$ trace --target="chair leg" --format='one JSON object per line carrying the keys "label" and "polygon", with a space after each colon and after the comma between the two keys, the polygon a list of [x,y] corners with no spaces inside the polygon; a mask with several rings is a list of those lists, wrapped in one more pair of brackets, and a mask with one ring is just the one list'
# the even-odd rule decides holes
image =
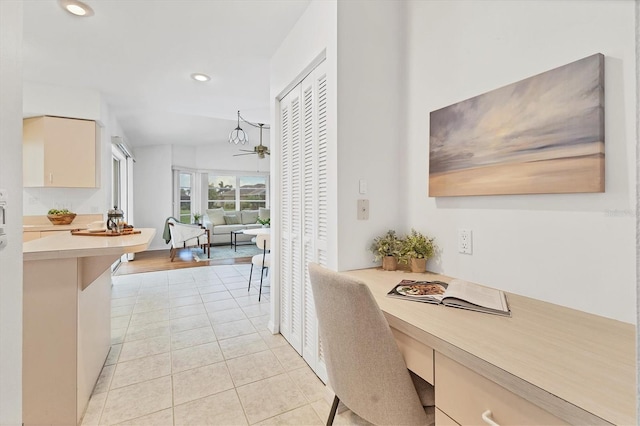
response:
{"label": "chair leg", "polygon": [[172,263],[175,257],[177,249],[176,251],[176,249],[172,247],[170,250],[170,260]]}
{"label": "chair leg", "polygon": [[340,401],[337,395],[335,395],[329,416],[327,420],[326,426],[332,426],[334,419],[335,416],[337,411],[338,405]]}
{"label": "chair leg", "polygon": [[250,291],[250,288],[252,276],[253,265],[254,266],[252,262],[251,266],[250,275],[249,279],[248,292]]}
{"label": "chair leg", "polygon": [[262,267],[261,272],[260,286],[259,291],[259,303],[261,299],[262,288],[264,273],[264,267]]}

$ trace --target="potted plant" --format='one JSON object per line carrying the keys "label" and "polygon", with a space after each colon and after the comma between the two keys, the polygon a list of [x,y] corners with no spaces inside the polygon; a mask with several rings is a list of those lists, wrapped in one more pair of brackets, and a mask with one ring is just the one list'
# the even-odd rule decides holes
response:
{"label": "potted plant", "polygon": [[200,213],[194,213],[193,216],[195,225],[196,224],[200,224],[200,220],[202,216]]}
{"label": "potted plant", "polygon": [[382,259],[382,267],[384,270],[393,271],[397,269],[397,263],[400,256],[401,240],[396,234],[395,230],[389,230],[385,235],[375,237],[369,249],[374,253],[374,260],[378,261]]}
{"label": "potted plant", "polygon": [[434,238],[429,238],[414,229],[412,229],[410,234],[405,237],[402,241],[400,260],[402,263],[409,264],[412,272],[426,272],[426,261],[435,254],[436,248],[437,248],[434,242]]}
{"label": "potted plant", "polygon": [[263,228],[269,228],[270,226],[270,218],[263,219],[259,218],[256,220],[261,224]]}

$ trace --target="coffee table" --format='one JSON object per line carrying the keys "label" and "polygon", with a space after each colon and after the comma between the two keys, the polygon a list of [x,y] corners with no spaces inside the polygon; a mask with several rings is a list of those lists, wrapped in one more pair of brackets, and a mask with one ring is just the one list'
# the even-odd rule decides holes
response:
{"label": "coffee table", "polygon": [[237,235],[240,234],[244,234],[244,230],[238,230],[234,231],[231,231],[230,234],[231,247],[237,252],[237,248],[238,244],[242,245],[253,244],[253,242],[251,241],[246,241],[244,242],[242,241],[238,243],[237,240]]}

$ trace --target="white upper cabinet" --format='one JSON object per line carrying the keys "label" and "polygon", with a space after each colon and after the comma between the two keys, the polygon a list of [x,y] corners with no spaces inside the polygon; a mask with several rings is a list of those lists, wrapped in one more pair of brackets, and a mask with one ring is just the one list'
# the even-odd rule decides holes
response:
{"label": "white upper cabinet", "polygon": [[46,116],[23,119],[23,187],[63,187],[94,188],[98,186],[96,175],[96,125],[95,121]]}

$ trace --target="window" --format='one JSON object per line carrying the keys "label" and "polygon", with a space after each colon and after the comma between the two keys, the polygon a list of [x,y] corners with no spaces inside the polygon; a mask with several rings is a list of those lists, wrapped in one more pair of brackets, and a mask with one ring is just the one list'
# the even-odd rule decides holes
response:
{"label": "window", "polygon": [[260,207],[266,207],[266,176],[248,176],[246,177],[239,177],[240,205],[240,209],[256,210]]}
{"label": "window", "polygon": [[188,224],[191,223],[191,212],[192,190],[192,181],[193,175],[190,173],[179,172],[179,177],[179,222]]}
{"label": "window", "polygon": [[255,210],[261,207],[267,207],[268,192],[267,191],[268,176],[263,175],[257,176],[244,176],[226,175],[208,174],[208,191],[207,208],[211,209],[221,207],[228,211],[247,209]]}

